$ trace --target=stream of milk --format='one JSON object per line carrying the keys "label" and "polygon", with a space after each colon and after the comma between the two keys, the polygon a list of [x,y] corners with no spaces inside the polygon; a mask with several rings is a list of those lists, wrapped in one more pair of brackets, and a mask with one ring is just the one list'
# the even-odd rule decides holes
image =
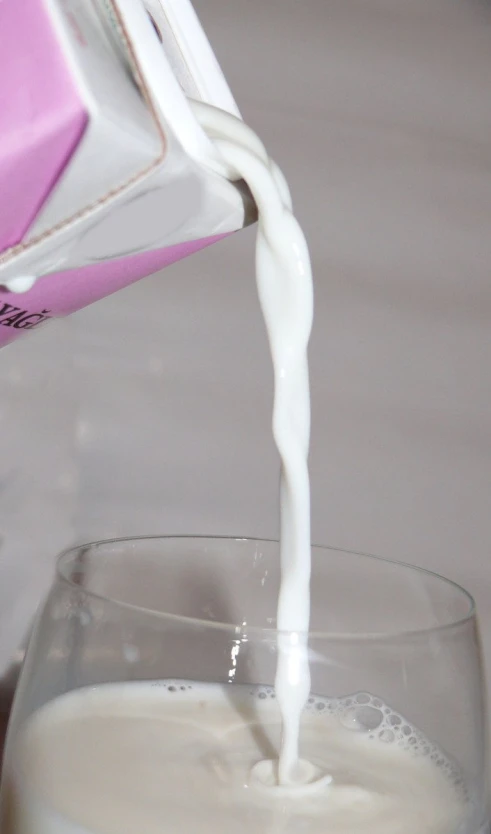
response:
{"label": "stream of milk", "polygon": [[307,462],[310,432],[310,403],[307,349],[312,326],[313,308],[313,289],[309,253],[304,235],[292,212],[292,203],[285,179],[254,132],[237,118],[201,103],[194,106],[196,116],[214,142],[219,154],[248,184],[259,211],[256,257],[256,276],[259,298],[268,333],[274,372],[273,434],[281,460],[280,500],[281,516],[280,552],[281,556],[281,584],[277,608],[278,654],[275,688],[282,719],[283,732],[277,771],[279,783],[284,785],[311,777],[309,767],[299,762],[298,751],[300,718],[310,692],[310,677],[307,643],[310,614],[310,488]]}

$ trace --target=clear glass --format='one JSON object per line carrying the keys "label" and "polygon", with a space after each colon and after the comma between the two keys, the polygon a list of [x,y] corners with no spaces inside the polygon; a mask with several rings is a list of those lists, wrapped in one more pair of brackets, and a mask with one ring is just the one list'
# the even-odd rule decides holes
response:
{"label": "clear glass", "polygon": [[[170,679],[273,686],[276,661],[275,613],[280,579],[278,543],[270,541],[224,538],[150,537],[100,542],[70,550],[60,557],[54,584],[32,634],[15,700],[7,740],[4,781],[8,784],[11,754],[18,734],[27,718],[45,703],[70,690],[104,683]],[[486,828],[486,715],[480,644],[473,599],[462,588],[432,573],[374,557],[313,546],[311,633],[309,639],[313,694],[338,698],[368,692],[390,705],[457,762],[472,798],[472,817],[458,833],[473,834]],[[6,816],[4,801],[2,834],[19,834],[19,829]],[[369,720],[364,731],[377,734],[377,721]]]}

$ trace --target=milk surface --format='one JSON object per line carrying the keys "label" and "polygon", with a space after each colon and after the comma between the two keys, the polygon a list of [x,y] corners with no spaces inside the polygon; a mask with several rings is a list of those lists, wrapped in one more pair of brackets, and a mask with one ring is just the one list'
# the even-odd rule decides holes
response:
{"label": "milk surface", "polygon": [[3,834],[235,834],[294,832],[309,834],[447,834],[476,832],[464,826],[469,804],[457,771],[440,750],[378,699],[364,694],[339,701],[312,697],[302,716],[300,755],[334,777],[332,783],[299,800],[280,787],[268,787],[254,778],[254,764],[278,757],[281,728],[280,712],[272,689],[175,681],[104,685],[78,690],[53,700],[29,718],[19,735],[6,772]]}

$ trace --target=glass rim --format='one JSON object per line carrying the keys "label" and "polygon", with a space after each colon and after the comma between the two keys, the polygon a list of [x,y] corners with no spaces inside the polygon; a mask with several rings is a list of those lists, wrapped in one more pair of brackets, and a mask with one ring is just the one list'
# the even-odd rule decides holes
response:
{"label": "glass rim", "polygon": [[454,629],[467,623],[476,617],[476,605],[474,597],[468,590],[455,581],[434,571],[406,562],[401,562],[361,551],[356,551],[330,545],[318,545],[311,542],[311,550],[342,554],[364,558],[379,564],[385,564],[431,578],[452,588],[467,600],[468,609],[465,614],[438,625],[388,632],[331,632],[327,631],[289,632],[282,632],[273,627],[251,626],[211,620],[163,611],[128,602],[90,590],[74,581],[64,569],[69,561],[79,553],[105,545],[129,543],[143,541],[217,541],[244,542],[279,545],[279,540],[248,536],[189,534],[148,534],[95,540],[72,546],[63,550],[56,559],[56,579],[95,600],[116,606],[125,610],[175,622],[209,628],[219,631],[232,631],[236,634],[245,633],[268,636],[294,633],[308,636],[309,639],[321,639],[333,642],[339,641],[388,642],[393,640],[437,634]]}

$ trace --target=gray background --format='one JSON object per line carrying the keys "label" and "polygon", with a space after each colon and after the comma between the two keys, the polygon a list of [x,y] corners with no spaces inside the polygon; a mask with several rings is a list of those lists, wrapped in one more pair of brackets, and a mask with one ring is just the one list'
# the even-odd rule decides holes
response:
{"label": "gray background", "polygon": [[[313,536],[315,541],[413,562],[442,572],[464,584],[477,596],[487,654],[491,654],[491,390],[490,386],[491,314],[491,11],[487,3],[471,0],[198,0],[196,6],[246,120],[257,130],[289,178],[297,212],[311,245],[316,291],[316,319],[311,351],[313,414],[312,454]],[[77,539],[117,534],[183,532],[276,536],[278,464],[270,433],[272,378],[266,341],[256,297],[253,267],[254,229],[250,229],[2,352],[1,356],[0,557],[0,669],[9,662],[51,577],[55,551]]]}

